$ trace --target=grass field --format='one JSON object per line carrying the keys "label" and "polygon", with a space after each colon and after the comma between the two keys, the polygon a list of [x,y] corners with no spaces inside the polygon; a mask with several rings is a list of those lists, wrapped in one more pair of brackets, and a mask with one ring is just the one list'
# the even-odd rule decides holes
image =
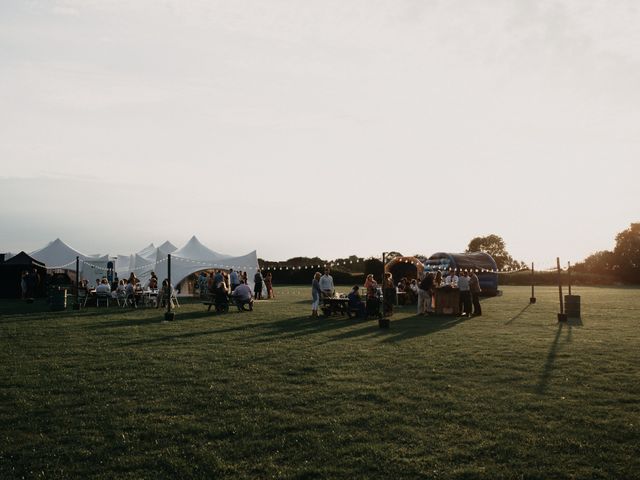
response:
{"label": "grass field", "polygon": [[81,312],[47,312],[45,305],[0,301],[0,478],[435,478],[538,479],[554,478],[640,478],[640,289],[582,288],[573,291],[582,297],[582,324],[557,324],[558,297],[556,288],[538,288],[536,304],[529,306],[529,288],[504,287],[504,296],[483,300],[484,316],[475,318],[415,317],[413,307],[398,309],[387,332],[379,329],[376,321],[310,318],[309,288],[276,288],[277,300],[259,302],[254,312],[214,315],[197,302],[178,308],[175,322],[161,323],[162,314],[155,310],[87,309]]}

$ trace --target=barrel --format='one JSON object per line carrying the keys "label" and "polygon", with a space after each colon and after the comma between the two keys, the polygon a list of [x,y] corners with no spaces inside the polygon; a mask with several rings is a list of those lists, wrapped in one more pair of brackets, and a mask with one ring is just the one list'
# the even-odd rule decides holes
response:
{"label": "barrel", "polygon": [[577,295],[565,295],[564,298],[565,309],[565,313],[568,318],[580,318],[581,316],[580,299],[581,297]]}
{"label": "barrel", "polygon": [[51,296],[51,311],[59,311],[66,310],[67,305],[66,301],[67,293],[67,289],[57,289],[52,291]]}

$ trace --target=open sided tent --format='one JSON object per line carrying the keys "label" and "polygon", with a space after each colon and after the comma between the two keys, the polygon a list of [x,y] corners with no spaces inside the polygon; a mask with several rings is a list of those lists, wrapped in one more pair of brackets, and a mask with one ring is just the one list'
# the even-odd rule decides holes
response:
{"label": "open sided tent", "polygon": [[[215,270],[219,269],[226,270],[233,269],[239,271],[246,271],[250,287],[254,288],[253,278],[258,267],[257,253],[255,250],[243,256],[235,257],[224,256],[227,258],[218,259],[212,258],[207,259],[191,258],[183,256],[177,254],[180,250],[183,255],[188,252],[183,248],[171,254],[171,274],[172,284],[177,285],[190,275],[203,270]],[[167,255],[159,251],[155,266],[155,271],[160,281],[167,278]]]}
{"label": "open sided tent", "polygon": [[115,261],[114,268],[119,278],[124,278],[125,272],[130,272],[131,268],[131,263],[133,260],[134,255],[118,255]]}
{"label": "open sided tent", "polygon": [[46,269],[66,269],[75,270],[76,256],[83,260],[89,257],[67,245],[60,239],[58,238],[40,249],[32,252],[29,255],[36,260],[46,265]]}
{"label": "open sided tent", "polygon": [[141,250],[136,253],[136,254],[141,256],[145,258],[155,258],[156,248],[153,243],[152,243],[147,246]]}
{"label": "open sided tent", "polygon": [[130,264],[130,268],[126,275],[120,275],[120,278],[127,278],[131,272],[134,272],[137,278],[144,284],[148,281],[151,276],[151,272],[155,270],[156,262],[157,252],[161,252],[160,255],[162,255],[161,249],[157,248],[156,253],[153,258],[147,258],[137,254],[133,255],[132,261]]}
{"label": "open sided tent", "polygon": [[432,255],[424,263],[425,271],[446,270],[452,269],[457,270],[472,270],[477,271],[481,287],[484,295],[492,296],[498,294],[498,284],[497,265],[493,258],[486,252],[452,253],[439,252]]}
{"label": "open sided tent", "polygon": [[[89,280],[90,284],[93,284],[94,279],[110,276],[109,272],[113,273],[114,260],[107,255],[92,255],[84,258],[80,264],[80,268],[81,278]],[[75,269],[74,265],[71,269]]]}
{"label": "open sided tent", "polygon": [[173,245],[170,241],[167,240],[158,247],[161,250],[168,253],[172,253],[176,251],[177,247]]}
{"label": "open sided tent", "polygon": [[172,252],[167,252],[175,256],[193,260],[203,261],[208,262],[231,258],[229,255],[221,254],[210,249],[200,242],[195,235],[183,246],[179,249]]}

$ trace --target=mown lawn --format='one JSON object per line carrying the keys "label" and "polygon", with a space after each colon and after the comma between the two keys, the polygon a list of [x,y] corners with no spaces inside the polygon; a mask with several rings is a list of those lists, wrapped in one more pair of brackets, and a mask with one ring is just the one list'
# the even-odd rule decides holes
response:
{"label": "mown lawn", "polygon": [[47,312],[44,304],[29,305],[4,300],[0,302],[0,479],[9,478],[455,478],[625,478],[640,478],[640,289],[582,288],[573,291],[582,296],[582,325],[558,325],[557,289],[537,289],[538,303],[528,306],[530,291],[527,287],[504,287],[504,296],[483,300],[484,316],[476,318],[416,317],[411,306],[398,310],[388,331],[381,331],[374,321],[310,318],[309,288],[276,288],[277,300],[259,302],[254,312],[213,315],[197,302],[178,308],[175,322],[161,323],[162,314],[155,310],[88,309],[81,312]]}

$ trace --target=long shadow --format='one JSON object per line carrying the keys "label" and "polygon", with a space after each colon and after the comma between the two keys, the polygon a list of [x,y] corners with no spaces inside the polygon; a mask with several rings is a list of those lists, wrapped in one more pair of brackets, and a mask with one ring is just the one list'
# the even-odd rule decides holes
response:
{"label": "long shadow", "polygon": [[416,315],[399,320],[391,322],[391,334],[384,339],[383,342],[395,342],[408,340],[416,337],[428,335],[455,327],[468,320],[468,317],[448,316],[429,316],[427,317]]}
{"label": "long shadow", "polygon": [[529,303],[518,313],[505,323],[505,325],[509,325],[510,324],[524,314],[528,308],[533,304]]}
{"label": "long shadow", "polygon": [[261,324],[260,327],[268,330],[250,337],[256,339],[256,343],[264,343],[272,341],[275,338],[288,339],[292,339],[300,337],[349,327],[358,322],[358,319],[350,319],[347,317],[337,317],[333,316],[327,317],[322,316],[314,318],[314,317],[303,316],[274,321]]}
{"label": "long shadow", "polygon": [[[543,369],[541,373],[535,390],[537,394],[541,395],[545,393],[551,378],[554,369],[554,365],[560,346],[559,342],[564,325],[564,323],[559,323],[557,332],[549,350],[547,356]],[[571,326],[568,326],[569,331],[568,333],[567,342],[571,342]]]}
{"label": "long shadow", "polygon": [[[97,330],[113,328],[122,328],[160,323],[164,320],[165,309],[149,309],[147,312],[154,315],[141,318],[116,320],[88,326],[87,329]],[[205,310],[201,311],[181,312],[178,310],[174,310],[175,314],[175,322],[179,322],[188,320],[208,318],[214,319],[219,316],[223,315],[214,312],[209,312]],[[126,310],[126,313],[135,312],[136,310]],[[234,311],[224,315],[234,315]],[[145,312],[145,310],[138,310],[138,311]]]}
{"label": "long shadow", "polygon": [[[234,332],[256,330],[260,332],[243,337],[249,340],[253,339],[255,343],[264,343],[272,341],[276,338],[283,338],[287,339],[327,331],[338,328],[342,328],[352,325],[354,321],[338,318],[323,318],[296,317],[272,322],[254,323],[243,323],[236,326],[223,328],[216,328],[214,323],[211,329],[192,332],[187,332],[171,335],[158,336],[121,343],[120,346],[137,346],[170,342],[180,339]],[[104,328],[113,327],[123,327],[158,323],[158,319],[147,319],[142,320],[115,322],[104,325]],[[180,320],[190,315],[186,314],[176,318],[175,322],[179,324]],[[192,312],[191,315],[198,318],[203,318],[199,312]]]}
{"label": "long shadow", "polygon": [[138,346],[167,343],[172,343],[176,340],[193,338],[198,337],[213,335],[220,332],[215,330],[204,330],[202,331],[193,331],[172,335],[167,335],[148,338],[126,342],[119,344],[121,347]]}

